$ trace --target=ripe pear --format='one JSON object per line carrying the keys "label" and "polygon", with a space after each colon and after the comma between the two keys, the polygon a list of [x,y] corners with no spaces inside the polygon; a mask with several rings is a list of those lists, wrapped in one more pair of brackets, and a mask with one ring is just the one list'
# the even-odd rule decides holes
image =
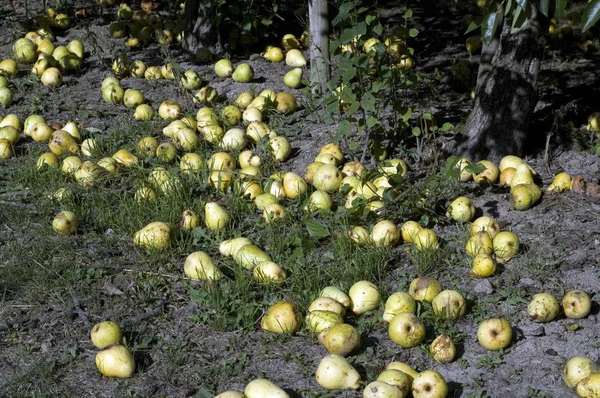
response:
{"label": "ripe pear", "polygon": [[307,201],[304,206],[304,210],[308,212],[312,212],[320,210],[330,210],[333,204],[333,201],[331,197],[327,192],[320,190],[315,190],[311,195]]}
{"label": "ripe pear", "polygon": [[137,156],[134,155],[129,151],[125,149],[120,149],[112,155],[112,158],[116,160],[120,165],[130,168],[139,164],[139,160]]}
{"label": "ripe pear", "polygon": [[413,243],[415,238],[417,234],[422,228],[416,221],[409,220],[404,223],[401,227],[401,236],[403,241],[407,243]]}
{"label": "ripe pear", "polygon": [[502,231],[497,234],[493,239],[493,251],[495,255],[498,262],[503,264],[507,262],[516,255],[519,249],[520,243],[517,235],[510,231]]}
{"label": "ripe pear", "polygon": [[169,247],[171,234],[171,227],[167,224],[163,222],[152,222],[133,234],[133,241],[136,246],[155,249],[165,249]]}
{"label": "ripe pear", "polygon": [[470,199],[464,196],[460,196],[453,201],[449,206],[446,215],[450,217],[456,221],[461,223],[470,221],[474,216],[476,211],[475,207]]}
{"label": "ripe pear", "polygon": [[538,185],[531,183],[527,184],[520,184],[516,185],[511,188],[511,201],[515,209],[521,211],[526,210],[532,207],[540,198],[542,193],[541,189]]}
{"label": "ripe pear", "polygon": [[335,300],[347,309],[351,307],[352,303],[350,298],[347,294],[337,287],[333,286],[327,286],[319,292],[319,297],[329,297]]}
{"label": "ripe pear", "polygon": [[487,216],[482,216],[475,220],[471,225],[471,231],[470,229],[471,236],[476,235],[480,231],[484,231],[488,233],[492,239],[499,233],[500,229],[499,225],[495,219],[491,217]]}
{"label": "ripe pear", "polygon": [[77,143],[73,137],[67,132],[63,130],[55,130],[52,134],[48,143],[49,148],[51,152],[59,156],[67,154],[75,154],[79,152],[79,147]]}
{"label": "ripe pear", "polygon": [[212,230],[219,230],[227,227],[229,223],[230,217],[228,211],[215,202],[208,202],[205,206],[205,223],[208,228]]}
{"label": "ripe pear", "polygon": [[492,162],[487,160],[483,160],[477,163],[486,167],[482,172],[481,172],[473,176],[475,182],[481,185],[488,185],[497,183],[499,179],[500,172],[497,166]]}
{"label": "ripe pear", "polygon": [[302,68],[306,66],[307,62],[302,52],[297,49],[292,49],[287,52],[285,60],[286,64],[291,67],[296,68]]}
{"label": "ripe pear", "polygon": [[576,392],[578,397],[600,397],[600,372],[597,372],[585,378],[579,382],[576,386]]}
{"label": "ripe pear", "polygon": [[528,312],[531,318],[536,322],[545,323],[554,320],[558,315],[560,311],[560,304],[550,293],[538,293],[533,296],[531,301],[528,306]]}
{"label": "ripe pear", "polygon": [[250,65],[246,63],[241,63],[243,64],[238,65],[235,70],[232,74],[232,79],[237,82],[246,83],[250,82],[254,77],[254,70]]}
{"label": "ripe pear", "polygon": [[474,257],[472,263],[472,267],[469,274],[469,277],[474,278],[484,278],[489,277],[494,275],[497,269],[497,263],[494,257],[488,254],[481,253]]}
{"label": "ripe pear", "polygon": [[[59,168],[60,162],[59,158],[55,154],[51,152],[47,152],[40,155],[37,161],[36,166],[37,170],[41,170],[47,167],[50,168]],[[3,141],[9,146],[12,152],[12,146],[8,140],[4,139],[5,140],[0,140],[0,147]]]}
{"label": "ripe pear", "polygon": [[377,380],[370,383],[366,386],[363,392],[363,398],[403,398],[407,395],[404,393],[395,386],[382,381]]}
{"label": "ripe pear", "polygon": [[285,219],[287,213],[284,207],[277,203],[273,203],[266,206],[263,212],[263,217],[266,223],[268,224],[272,222]]}
{"label": "ripe pear", "polygon": [[[250,398],[289,398],[289,395],[282,389],[270,381],[266,379],[256,379],[252,381],[245,387],[243,397]],[[228,398],[234,398],[233,396]]]}
{"label": "ripe pear", "polygon": [[73,177],[78,184],[85,189],[89,189],[95,186],[99,183],[101,177],[104,170],[100,167],[94,163],[90,161],[86,161],[81,164],[79,168],[73,172]]}
{"label": "ripe pear", "polygon": [[284,269],[274,262],[272,261],[265,261],[259,263],[254,267],[253,271],[253,275],[256,281],[260,283],[271,284],[281,284],[287,278],[287,274]]}
{"label": "ripe pear", "polygon": [[381,301],[381,295],[376,285],[368,281],[359,281],[352,285],[349,291],[348,296],[350,297],[352,304],[352,312],[358,315],[376,309],[379,305]]}
{"label": "ripe pear", "polygon": [[283,52],[281,48],[272,46],[268,46],[265,50],[261,55],[266,59],[272,62],[281,62],[285,59],[284,58]]}
{"label": "ripe pear", "polygon": [[298,105],[296,98],[290,93],[286,92],[280,92],[276,95],[277,111],[280,113],[286,114],[294,111],[297,109]]}
{"label": "ripe pear", "polygon": [[306,181],[296,174],[292,172],[287,172],[284,176],[283,183],[284,191],[286,196],[290,199],[296,199],[301,195],[305,194],[308,188]]}
{"label": "ripe pear", "polygon": [[265,261],[272,261],[272,258],[259,247],[253,244],[246,244],[239,249],[233,256],[236,263],[247,269],[251,270],[258,264]]}
{"label": "ripe pear", "polygon": [[70,235],[75,233],[79,224],[78,218],[73,212],[67,211],[62,211],[56,215],[52,223],[53,229],[58,233],[62,235]]}
{"label": "ripe pear", "polygon": [[92,342],[97,348],[102,349],[108,346],[115,344],[119,344],[122,340],[123,334],[121,329],[119,325],[112,321],[103,321],[96,324],[91,331],[90,336]]}
{"label": "ripe pear", "polygon": [[416,312],[416,302],[413,297],[409,294],[405,292],[396,292],[389,296],[386,302],[382,320],[389,323],[393,317],[399,313],[405,312],[414,313]]}
{"label": "ripe pear", "polygon": [[553,181],[548,188],[548,191],[553,191],[558,192],[569,191],[571,188],[571,184],[572,180],[570,175],[565,172],[561,172],[555,176]]}
{"label": "ripe pear", "polygon": [[465,247],[468,255],[472,257],[482,253],[490,255],[493,253],[493,241],[487,232],[481,231],[469,238]]}
{"label": "ripe pear", "polygon": [[357,371],[343,356],[332,354],[331,355],[324,357],[320,362],[316,372],[316,379],[319,385],[325,389],[332,390],[359,389],[360,375]]}
{"label": "ripe pear", "polygon": [[343,177],[342,173],[339,171],[335,165],[328,164],[324,164],[315,171],[312,177],[312,184],[318,189],[330,193],[337,191],[342,181]]}
{"label": "ripe pear", "polygon": [[240,248],[246,245],[251,243],[251,241],[244,237],[238,237],[221,242],[219,246],[219,250],[222,255],[228,257],[234,256]]}
{"label": "ripe pear", "polygon": [[261,328],[268,331],[276,333],[292,335],[298,331],[302,323],[302,316],[296,305],[290,302],[280,301],[271,306],[264,315],[261,320]]}
{"label": "ripe pear", "polygon": [[222,272],[217,268],[212,259],[207,253],[201,251],[197,251],[189,254],[184,263],[184,273],[189,279],[196,280],[218,280],[223,276]]}
{"label": "ripe pear", "polygon": [[200,219],[198,215],[193,210],[187,209],[183,212],[182,218],[179,225],[180,225],[181,230],[188,231],[200,225]]}
{"label": "ripe pear", "polygon": [[449,336],[443,334],[434,339],[430,346],[430,354],[432,355],[433,359],[440,363],[446,364],[452,362],[456,356],[457,351],[454,343]]}
{"label": "ripe pear", "polygon": [[288,72],[284,75],[284,83],[289,87],[293,89],[296,89],[300,87],[302,83],[302,78],[303,72],[302,68],[297,67],[299,68],[295,68]]}
{"label": "ripe pear", "polygon": [[508,187],[510,187],[513,179],[516,172],[516,169],[511,167],[506,167],[500,174],[499,181],[500,185]]}
{"label": "ripe pear", "polygon": [[319,333],[325,330],[330,328],[335,325],[343,323],[343,317],[339,314],[335,312],[331,311],[320,310],[316,310],[308,313],[305,319],[305,323],[307,327],[311,332],[315,333]]}
{"label": "ripe pear", "polygon": [[401,231],[392,221],[386,220],[380,220],[373,228],[371,234],[371,238],[376,246],[392,247],[398,243],[401,237]]}
{"label": "ripe pear", "polygon": [[122,345],[116,344],[104,348],[96,354],[95,363],[98,369],[104,376],[116,378],[127,378],[131,376],[135,369],[135,363],[133,355]]}
{"label": "ripe pear", "polygon": [[382,382],[395,387],[400,391],[402,398],[407,397],[409,394],[411,386],[411,380],[408,375],[401,371],[397,369],[387,369],[382,371],[377,378],[377,381]]}
{"label": "ripe pear", "polygon": [[516,169],[513,177],[512,177],[510,186],[513,187],[520,184],[533,184],[534,180],[534,177],[529,166],[525,163],[521,163]]}
{"label": "ripe pear", "polygon": [[415,279],[410,283],[409,290],[409,294],[417,301],[425,301],[432,302],[435,297],[442,291],[442,287],[440,283],[435,279],[431,277],[422,276]]}
{"label": "ripe pear", "polygon": [[271,138],[269,142],[270,147],[273,158],[276,162],[283,162],[288,158],[291,153],[291,146],[288,140],[283,136],[276,136],[278,137]]}
{"label": "ripe pear", "polygon": [[345,357],[360,346],[360,336],[356,328],[351,325],[344,323],[338,323],[321,332],[319,339],[320,343],[332,354],[339,355]]}
{"label": "ripe pear", "polygon": [[500,172],[502,172],[507,168],[512,168],[517,169],[520,165],[524,163],[523,159],[517,156],[511,155],[505,155],[501,160],[499,164],[499,168]]}
{"label": "ripe pear", "polygon": [[574,356],[567,361],[563,371],[565,384],[572,389],[576,387],[579,382],[593,374],[600,372],[598,365],[592,359],[582,356]]}

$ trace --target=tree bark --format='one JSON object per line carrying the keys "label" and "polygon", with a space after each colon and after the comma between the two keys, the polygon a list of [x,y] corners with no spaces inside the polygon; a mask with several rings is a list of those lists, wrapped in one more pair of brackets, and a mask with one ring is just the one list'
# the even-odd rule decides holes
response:
{"label": "tree bark", "polygon": [[541,14],[535,6],[534,2],[530,2],[532,9],[530,20],[518,33],[510,34],[510,21],[504,19],[497,50],[492,61],[492,69],[482,74],[476,90],[476,97],[473,109],[467,120],[464,131],[467,138],[458,148],[458,152],[472,161],[487,159],[495,161],[508,154],[522,156],[525,142],[537,100],[536,86],[544,48],[544,39]]}
{"label": "tree bark", "polygon": [[310,66],[310,79],[315,88],[320,87],[322,93],[326,92],[326,84],[329,79],[330,74],[329,65],[329,28],[328,7],[327,0],[309,0],[308,4],[309,6],[310,44],[309,48]]}
{"label": "tree bark", "polygon": [[213,54],[221,53],[222,49],[218,29],[213,22],[216,15],[216,4],[215,0],[185,0],[185,39],[183,43],[186,50],[193,52],[202,47],[210,49]]}

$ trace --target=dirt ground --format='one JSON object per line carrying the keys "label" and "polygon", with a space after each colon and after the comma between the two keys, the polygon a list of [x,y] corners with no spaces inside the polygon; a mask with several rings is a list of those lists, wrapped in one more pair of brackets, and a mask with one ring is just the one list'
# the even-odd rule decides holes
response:
{"label": "dirt ground", "polygon": [[[27,194],[27,187],[7,186],[31,144],[22,144],[15,159],[0,164],[0,269],[20,267],[28,273],[55,261],[68,261],[81,272],[81,279],[90,278],[86,289],[74,288],[69,295],[27,291],[37,286],[0,281],[0,396],[69,396],[210,397],[229,389],[241,391],[255,377],[267,377],[296,397],[360,397],[363,391],[327,391],[319,387],[313,375],[326,350],[305,331],[291,337],[268,334],[260,330],[214,330],[197,320],[206,309],[190,299],[187,286],[177,277],[168,289],[161,285],[147,287],[145,301],[130,299],[130,275],[149,270],[141,252],[129,250],[127,237],[114,237],[109,245],[102,239],[113,231],[96,231],[68,240],[56,240],[52,253],[38,253],[36,247],[49,222],[39,218],[36,199]],[[469,263],[462,259],[464,230],[452,222],[433,227],[446,247],[441,269],[437,275],[445,288],[463,291],[473,309],[454,326],[462,337],[458,360],[442,366],[429,356],[426,345],[404,350],[390,341],[381,318],[382,308],[358,320],[362,334],[361,349],[347,358],[360,372],[363,380],[372,381],[390,360],[404,361],[419,370],[436,369],[446,378],[452,397],[575,397],[563,382],[563,366],[570,357],[580,355],[600,359],[600,307],[595,300],[590,316],[575,322],[562,316],[547,325],[533,322],[526,312],[532,294],[546,290],[559,299],[566,290],[583,289],[594,297],[600,290],[600,200],[577,193],[545,193],[540,203],[524,213],[512,209],[508,191],[496,188],[481,189],[472,183],[463,186],[481,214],[494,216],[504,228],[516,232],[522,244],[521,254],[500,269],[499,275],[488,279],[468,279]],[[535,168],[545,188],[561,170],[598,183],[600,161],[590,148],[584,121],[595,106],[597,53],[583,55],[577,51],[549,52],[540,77],[539,140],[526,160]],[[109,38],[108,25],[116,9],[100,14],[96,11],[57,37],[59,44],[78,38],[88,49],[82,70],[65,78],[65,86],[50,92],[25,73],[14,80],[18,88],[14,104],[0,111],[4,114],[15,113],[24,118],[35,111],[51,121],[76,120],[83,130],[102,133],[115,117],[127,120],[128,110],[103,103],[99,83],[110,74],[108,65],[122,47],[122,41]],[[435,25],[417,8],[415,22],[423,33],[416,39],[417,70],[424,75],[446,74],[455,62],[463,58],[476,65],[477,58],[469,58],[456,22]],[[101,377],[94,364],[95,349],[88,338],[92,324],[103,319],[118,319],[124,327],[128,343],[136,346],[137,371],[131,379],[118,380]],[[279,131],[289,137],[295,154],[282,167],[300,174],[337,127],[333,125],[315,125],[306,109],[299,112],[295,123]],[[154,45],[130,51],[130,59],[140,59],[151,65],[161,65],[171,56],[185,69],[195,69],[230,102],[249,86],[214,77],[210,66],[196,66],[190,57],[174,46],[165,51]],[[436,97],[429,97],[429,107],[437,111],[439,122],[450,121],[459,128],[471,105],[468,90],[457,90],[447,83],[438,86]],[[491,353],[478,344],[476,334],[479,321],[496,316],[508,317],[516,333],[512,345],[501,353]],[[181,100],[185,111],[193,112],[198,107],[179,93],[176,85],[127,77],[121,81],[124,87],[141,89],[150,103],[157,104],[168,98]],[[405,245],[391,250],[385,282],[389,290],[406,288],[414,275]],[[23,8],[16,12],[4,1],[0,7],[0,58],[9,57],[13,40],[27,31],[17,25],[23,21]],[[254,89],[285,90],[282,79],[288,68],[285,64],[266,63],[254,54],[247,60],[255,69]],[[544,161],[545,132],[555,109],[573,103],[560,120],[560,130],[551,139],[549,163]],[[573,139],[582,136],[588,147]],[[460,19],[446,13],[447,21]],[[300,90],[290,90],[299,97]]]}

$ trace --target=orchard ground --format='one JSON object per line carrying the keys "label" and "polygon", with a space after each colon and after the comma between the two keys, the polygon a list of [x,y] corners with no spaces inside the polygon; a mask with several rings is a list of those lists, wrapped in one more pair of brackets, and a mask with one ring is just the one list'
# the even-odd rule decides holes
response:
{"label": "orchard ground", "polygon": [[[131,172],[92,191],[85,191],[56,171],[36,172],[35,161],[48,147],[24,139],[16,146],[16,157],[0,165],[0,396],[130,396],[209,397],[230,389],[241,391],[248,382],[257,377],[266,377],[297,397],[361,397],[362,391],[328,392],[317,385],[314,375],[318,362],[328,353],[306,329],[290,337],[261,331],[258,320],[269,305],[283,299],[295,302],[304,311],[324,286],[337,285],[347,290],[354,281],[366,279],[378,284],[385,298],[394,291],[406,291],[411,280],[421,273],[437,277],[445,289],[457,289],[469,300],[468,314],[453,325],[439,321],[425,304],[418,312],[430,329],[425,344],[405,350],[389,341],[386,324],[381,321],[383,307],[361,316],[346,318],[361,332],[361,349],[347,357],[367,382],[373,381],[390,361],[404,361],[418,370],[435,369],[445,377],[453,397],[574,397],[564,384],[562,372],[566,360],[575,355],[600,358],[599,306],[596,298],[590,316],[577,322],[562,317],[548,324],[537,324],[527,316],[527,304],[534,293],[551,292],[559,301],[567,290],[582,289],[595,296],[600,288],[600,201],[578,193],[546,193],[534,208],[520,212],[512,209],[507,189],[448,183],[425,150],[439,151],[442,166],[471,106],[468,87],[452,84],[451,66],[462,59],[476,66],[464,48],[463,28],[451,11],[434,20],[417,8],[412,21],[422,32],[414,41],[417,72],[430,81],[414,100],[423,112],[435,112],[439,123],[452,122],[456,129],[437,137],[417,156],[402,154],[411,168],[407,182],[419,188],[426,177],[439,184],[425,200],[429,222],[443,243],[439,253],[417,253],[407,244],[388,250],[352,247],[343,237],[343,224],[335,213],[315,215],[320,230],[310,235],[300,202],[284,201],[291,219],[282,225],[267,226],[250,203],[206,189],[200,179],[183,181],[189,189],[176,198],[161,198],[157,204],[134,211],[133,192],[157,161],[146,163],[144,173]],[[14,80],[16,101],[1,113],[17,113],[23,121],[29,114],[42,114],[48,122],[77,121],[84,136],[100,139],[106,157],[122,146],[134,151],[137,140],[146,135],[160,136],[166,121],[134,122],[131,109],[103,103],[100,86],[124,44],[108,36],[108,24],[116,13],[116,7],[101,11],[91,6],[90,16],[57,35],[57,43],[78,39],[85,43],[86,56],[82,70],[66,76],[63,88],[48,90],[24,68]],[[528,158],[545,188],[561,170],[597,183],[600,167],[594,139],[585,129],[585,121],[593,109],[598,52],[580,53],[577,38],[550,46],[540,76],[541,97],[533,129],[538,141]],[[472,198],[479,215],[494,216],[504,230],[513,230],[521,241],[521,252],[490,279],[469,279],[470,261],[464,250],[468,227],[446,220],[443,208],[461,193]],[[130,59],[160,66],[170,61],[199,72],[222,96],[221,108],[244,91],[287,90],[282,81],[288,66],[266,62],[257,55],[234,59],[234,64],[249,62],[255,70],[255,80],[247,85],[215,77],[211,65],[198,66],[176,44],[164,49],[155,44],[128,51]],[[292,157],[281,165],[267,164],[267,171],[288,170],[301,174],[338,127],[324,124],[313,99],[301,96],[301,90],[291,90],[303,105],[294,115],[271,115],[270,125],[289,138],[293,148]],[[189,235],[179,234],[167,252],[149,253],[132,245],[132,233],[156,219],[176,225],[186,207],[202,214],[207,200],[217,200],[230,208],[234,226],[218,235],[200,227]],[[94,365],[95,348],[88,337],[93,324],[109,318],[123,325],[127,345],[134,351],[138,369],[132,378],[120,381],[101,376]],[[259,286],[249,274],[218,254],[218,242],[241,233],[262,246],[290,275],[283,287]],[[165,99],[179,100],[186,114],[194,115],[199,107],[174,80],[149,81],[127,77],[121,80],[123,87],[140,89],[155,109]],[[185,257],[196,249],[208,252],[228,276],[213,286],[188,281],[182,276]],[[66,184],[77,193],[70,205],[82,222],[77,236],[58,237],[51,227],[52,217],[64,207],[45,197]],[[476,333],[479,322],[492,317],[507,317],[514,329],[513,343],[501,352],[489,352],[477,343]],[[10,57],[12,42],[26,33],[23,7],[15,12],[5,1],[0,7],[0,58]],[[459,345],[458,360],[446,365],[437,364],[428,354],[428,345],[440,331],[448,333]],[[399,225],[410,211],[389,202],[387,216]],[[554,123],[548,162],[544,160],[545,135]],[[358,222],[367,226],[374,220],[362,217]],[[208,154],[215,151],[207,145],[198,151]]]}

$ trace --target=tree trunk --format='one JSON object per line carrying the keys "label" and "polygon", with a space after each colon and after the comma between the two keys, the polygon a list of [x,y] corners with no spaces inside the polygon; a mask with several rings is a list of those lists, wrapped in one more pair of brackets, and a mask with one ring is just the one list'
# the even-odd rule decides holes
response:
{"label": "tree trunk", "polygon": [[214,19],[216,15],[216,0],[185,0],[185,33],[184,48],[189,51],[193,52],[202,47],[210,49],[213,54],[219,54],[222,50],[219,33],[217,28],[214,23]]}
{"label": "tree trunk", "polygon": [[473,109],[467,120],[464,131],[467,138],[460,146],[458,151],[472,161],[487,159],[495,161],[508,154],[522,156],[530,122],[532,118],[537,100],[536,84],[544,48],[544,39],[541,15],[535,6],[534,2],[530,2],[532,9],[530,21],[518,33],[510,34],[510,21],[504,20],[498,46],[492,64],[492,69],[482,75],[476,91],[476,97]]}
{"label": "tree trunk", "polygon": [[315,87],[320,87],[322,93],[326,93],[326,84],[329,79],[329,28],[328,7],[327,0],[309,0],[309,7],[310,43],[309,49],[310,65],[310,79]]}

